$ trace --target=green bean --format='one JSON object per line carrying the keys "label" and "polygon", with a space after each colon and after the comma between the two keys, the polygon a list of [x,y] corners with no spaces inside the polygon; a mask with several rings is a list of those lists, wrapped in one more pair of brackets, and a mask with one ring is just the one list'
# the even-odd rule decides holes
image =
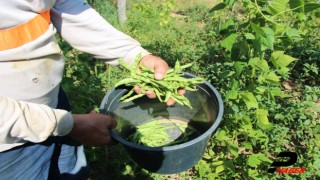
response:
{"label": "green bean", "polygon": [[155,91],[155,93],[157,97],[160,102],[164,102],[163,101],[161,97],[161,95],[162,95],[164,94],[160,93],[158,89],[154,89]]}
{"label": "green bean", "polygon": [[123,102],[129,102],[141,97],[145,95],[141,93],[136,95],[135,95],[122,101]]}
{"label": "green bean", "polygon": [[171,96],[171,92],[169,91],[167,91],[166,94],[166,96],[164,101],[167,102]]}
{"label": "green bean", "polygon": [[116,87],[122,85],[127,84],[125,85],[131,84],[135,84],[137,81],[138,83],[138,81],[132,78],[127,78],[125,79],[124,79],[115,84]]}
{"label": "green bean", "polygon": [[131,70],[130,66],[126,64],[123,60],[120,60],[119,63],[120,65],[130,71]]}
{"label": "green bean", "polygon": [[131,96],[134,92],[134,91],[132,88],[128,93],[120,98],[120,100],[123,100]]}

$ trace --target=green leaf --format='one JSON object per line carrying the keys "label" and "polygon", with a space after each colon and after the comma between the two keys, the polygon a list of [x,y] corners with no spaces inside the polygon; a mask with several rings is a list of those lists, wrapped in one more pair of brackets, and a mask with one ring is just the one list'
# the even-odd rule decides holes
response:
{"label": "green leaf", "polygon": [[256,99],[252,93],[250,92],[242,92],[244,93],[240,93],[241,98],[242,98],[245,103],[247,107],[247,109],[256,108],[258,108],[258,103]]}
{"label": "green leaf", "polygon": [[230,140],[229,139],[229,138],[230,137],[226,136],[226,131],[225,130],[221,130],[217,132],[216,139],[220,141]]}
{"label": "green leaf", "polygon": [[254,154],[250,155],[247,161],[247,164],[251,167],[255,167],[259,166],[262,162],[267,163],[271,163],[272,161],[263,154],[259,153],[260,154]]}
{"label": "green leaf", "polygon": [[256,154],[252,154],[252,156],[251,154],[247,160],[247,164],[251,167],[256,167],[261,164],[261,161]]}
{"label": "green leaf", "polygon": [[230,7],[232,7],[234,3],[235,0],[225,0],[225,3]]}
{"label": "green leaf", "polygon": [[246,40],[251,40],[255,39],[255,36],[251,33],[246,33],[245,36]]}
{"label": "green leaf", "polygon": [[281,90],[279,87],[273,87],[275,88],[271,88],[270,91],[271,95],[275,97],[276,96],[281,96],[282,95]]}
{"label": "green leaf", "polygon": [[253,129],[250,131],[248,131],[248,136],[252,138],[252,139],[256,139],[261,142],[264,142],[268,140],[268,136],[260,130],[253,130]]}
{"label": "green leaf", "polygon": [[204,161],[200,161],[197,166],[197,167],[200,177],[203,177],[205,174],[205,167],[206,163]]}
{"label": "green leaf", "polygon": [[290,9],[295,9],[294,12],[304,12],[304,0],[289,0],[289,3]]}
{"label": "green leaf", "polygon": [[[251,22],[250,23],[250,24],[254,32],[256,32],[256,39],[258,42],[271,50],[273,50],[273,46],[275,39],[275,33],[271,28],[267,27],[261,27]],[[254,46],[257,47],[257,45]]]}
{"label": "green leaf", "polygon": [[250,46],[251,46],[248,42],[243,40],[239,40],[239,38],[238,37],[236,43],[233,44],[231,51],[231,56],[230,56],[232,61],[238,61],[242,59],[247,59],[248,55],[249,57],[250,51]]}
{"label": "green leaf", "polygon": [[271,71],[273,72],[268,73],[265,77],[265,81],[268,83],[277,84],[279,81],[280,83],[280,77],[275,74],[275,72]]}
{"label": "green leaf", "polygon": [[266,48],[264,47],[266,46],[264,46],[260,43],[258,39],[256,39],[252,41],[253,48],[255,49],[260,56],[262,56],[263,53]]}
{"label": "green leaf", "polygon": [[257,93],[262,94],[267,90],[267,87],[265,86],[260,86],[256,87],[256,89]]}
{"label": "green leaf", "polygon": [[237,39],[237,35],[238,34],[235,33],[231,34],[227,37],[221,41],[221,46],[225,48],[230,51],[231,51],[232,48]]}
{"label": "green leaf", "polygon": [[228,149],[231,154],[236,157],[238,157],[239,147],[237,144],[229,144],[229,145]]}
{"label": "green leaf", "polygon": [[248,176],[250,177],[254,177],[258,175],[259,175],[258,170],[254,169],[249,169],[248,172]]}
{"label": "green leaf", "polygon": [[283,32],[285,32],[286,28],[289,27],[285,24],[275,24],[273,25],[275,30],[275,34],[278,36],[282,36]]}
{"label": "green leaf", "polygon": [[234,21],[232,19],[228,19],[226,22],[221,25],[221,27],[219,27],[219,31],[227,30],[232,28],[234,25]]}
{"label": "green leaf", "polygon": [[219,10],[224,9],[227,5],[224,3],[220,3],[216,5],[208,11],[210,12],[208,13],[212,13]]}
{"label": "green leaf", "polygon": [[290,69],[286,67],[283,67],[277,70],[275,71],[282,76],[283,76],[287,75],[290,70]]}
{"label": "green leaf", "polygon": [[297,29],[293,28],[287,27],[285,31],[285,36],[286,34],[287,39],[283,39],[286,40],[289,44],[291,43],[292,45],[295,41],[296,42],[303,40],[303,39],[300,35],[299,31]]}
{"label": "green leaf", "polygon": [[224,161],[212,161],[214,162],[210,163],[212,166],[217,166],[225,164],[224,163]]}
{"label": "green leaf", "polygon": [[297,59],[288,55],[284,54],[284,51],[276,51],[272,53],[271,57],[271,61],[274,66],[274,67],[278,68],[282,68],[287,66],[292,62],[296,60],[297,60]]}
{"label": "green leaf", "polygon": [[226,94],[226,99],[229,99],[234,100],[238,98],[238,90],[229,90],[231,91],[227,91]]}
{"label": "green leaf", "polygon": [[233,161],[229,160],[224,160],[224,167],[231,170],[231,171],[235,172],[236,170],[235,169],[235,165],[234,167]]}
{"label": "green leaf", "polygon": [[208,153],[204,153],[202,157],[204,159],[208,160],[212,159],[212,155],[211,157]]}
{"label": "green leaf", "polygon": [[262,35],[264,34],[257,35],[257,40],[263,45],[271,50],[273,50],[273,45],[275,41],[275,34],[274,32],[271,28],[265,27],[260,28],[264,31],[265,36]]}
{"label": "green leaf", "polygon": [[286,32],[285,30],[287,36],[290,37],[299,37],[300,38],[301,37],[299,31],[298,30],[294,28],[288,28],[290,27],[286,28]]}
{"label": "green leaf", "polygon": [[276,120],[281,120],[285,119],[285,116],[281,114],[276,114],[275,117]]}
{"label": "green leaf", "polygon": [[234,63],[234,67],[237,74],[240,75],[243,69],[243,68],[247,66],[247,63],[238,61],[237,61]]}
{"label": "green leaf", "polygon": [[252,22],[250,22],[250,25],[254,32],[256,32],[256,33],[261,35],[265,37],[266,37],[266,35],[262,28],[261,27],[257,25]]}
{"label": "green leaf", "polygon": [[264,72],[268,72],[269,70],[269,66],[266,60],[258,58],[252,58],[250,59],[248,64]]}
{"label": "green leaf", "polygon": [[246,141],[244,144],[244,148],[247,149],[252,150],[253,148],[251,143]]}
{"label": "green leaf", "polygon": [[258,123],[262,126],[269,125],[268,114],[268,110],[262,109],[257,109],[256,112],[256,116],[258,120]]}
{"label": "green leaf", "polygon": [[[271,14],[274,15],[276,15],[280,13],[285,11],[287,8],[287,0],[274,0],[276,1],[272,1],[274,2],[266,8],[266,11]],[[283,14],[280,15],[283,16]]]}
{"label": "green leaf", "polygon": [[226,71],[224,72],[223,72],[219,74],[219,78],[226,78],[231,76],[236,73],[233,71]]}
{"label": "green leaf", "polygon": [[237,80],[233,79],[231,82],[231,89],[233,90],[237,90],[240,86],[240,82]]}
{"label": "green leaf", "polygon": [[217,174],[223,171],[225,170],[223,169],[225,169],[223,165],[220,165],[216,167],[215,171]]}
{"label": "green leaf", "polygon": [[304,9],[305,13],[308,13],[309,12],[317,9],[320,8],[320,3],[307,3],[306,5],[305,3]]}
{"label": "green leaf", "polygon": [[231,110],[236,113],[239,112],[239,107],[237,105],[233,104],[231,107]]}

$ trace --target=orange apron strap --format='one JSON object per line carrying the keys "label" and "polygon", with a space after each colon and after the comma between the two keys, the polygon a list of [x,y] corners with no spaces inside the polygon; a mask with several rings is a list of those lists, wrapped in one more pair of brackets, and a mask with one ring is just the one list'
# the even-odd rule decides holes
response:
{"label": "orange apron strap", "polygon": [[0,51],[2,50],[6,50],[15,48],[23,45],[32,41],[36,39],[46,32],[48,30],[50,23],[50,9],[39,14],[32,19],[27,22],[17,26],[8,29],[0,30]]}

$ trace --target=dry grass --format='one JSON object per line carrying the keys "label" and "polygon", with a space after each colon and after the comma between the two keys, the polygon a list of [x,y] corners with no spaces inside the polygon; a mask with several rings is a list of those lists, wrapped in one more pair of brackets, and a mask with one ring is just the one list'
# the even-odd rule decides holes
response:
{"label": "dry grass", "polygon": [[175,9],[182,10],[184,10],[196,5],[201,5],[205,4],[208,5],[209,8],[213,7],[213,6],[219,2],[221,2],[221,0],[176,0],[175,3]]}

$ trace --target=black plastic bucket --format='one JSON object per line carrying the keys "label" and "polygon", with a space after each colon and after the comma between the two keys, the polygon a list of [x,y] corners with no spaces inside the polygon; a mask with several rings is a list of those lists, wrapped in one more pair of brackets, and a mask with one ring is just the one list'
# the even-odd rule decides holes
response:
{"label": "black plastic bucket", "polygon": [[[194,92],[188,92],[184,95],[188,98],[193,109],[181,105],[177,103],[173,106],[168,107],[165,103],[162,103],[155,99],[151,99],[144,97],[135,100],[131,102],[125,103],[119,102],[119,99],[130,90],[125,87],[113,88],[107,93],[102,102],[100,107],[101,113],[114,115],[118,123],[116,128],[110,131],[112,137],[124,146],[128,153],[139,166],[151,172],[162,174],[173,174],[185,171],[194,166],[201,158],[205,151],[205,149],[211,136],[217,128],[221,121],[223,113],[223,102],[221,97],[217,90],[212,85],[206,81],[205,83],[197,85],[198,90]],[[126,139],[134,127],[158,118],[180,119],[187,122],[199,131],[199,135],[184,143],[170,146],[160,147],[148,147],[130,142]],[[192,78],[196,76],[185,72],[185,78]]]}

